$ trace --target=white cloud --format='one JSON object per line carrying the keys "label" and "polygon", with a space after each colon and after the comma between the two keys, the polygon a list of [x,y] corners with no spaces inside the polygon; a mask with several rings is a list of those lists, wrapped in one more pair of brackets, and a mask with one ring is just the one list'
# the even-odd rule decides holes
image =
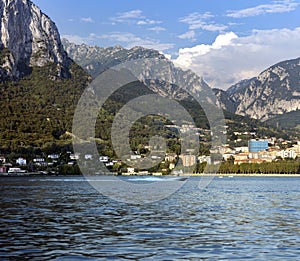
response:
{"label": "white cloud", "polygon": [[110,20],[113,21],[113,24],[118,23],[126,23],[140,25],[140,26],[147,25],[153,25],[162,23],[162,21],[155,20],[149,19],[144,16],[142,11],[138,9],[137,9],[126,12],[121,13],[117,13],[116,17],[111,17]]}
{"label": "white cloud", "polygon": [[123,22],[127,22],[132,19],[141,19],[146,18],[142,15],[142,11],[137,9],[136,10],[132,10],[127,12],[119,13],[118,13],[116,17],[112,17],[111,20],[113,21],[122,23]]}
{"label": "white cloud", "polygon": [[140,20],[135,23],[138,25],[153,25],[162,23],[162,21],[154,20],[147,19],[143,20]]}
{"label": "white cloud", "polygon": [[90,17],[83,17],[79,20],[81,20],[81,22],[89,23],[93,23],[94,22],[92,18]]}
{"label": "white cloud", "polygon": [[154,27],[148,28],[148,30],[153,31],[157,33],[161,32],[162,31],[166,31],[166,29],[160,26],[156,26]]}
{"label": "white cloud", "polygon": [[300,38],[300,27],[293,30],[287,29],[259,30],[254,30],[251,35],[244,37],[239,37],[232,32],[219,35],[211,45],[200,44],[193,47],[180,49],[178,57],[173,62],[185,69],[191,69],[199,75],[204,77],[211,87],[226,89],[231,85],[241,80],[256,76],[265,69],[274,64],[283,60],[295,58],[300,56],[299,46]]}
{"label": "white cloud", "polygon": [[85,37],[80,36],[76,35],[63,35],[60,37],[65,38],[71,42],[77,44],[83,44],[83,43],[87,44],[91,44],[97,37],[95,34],[91,33],[89,36]]}
{"label": "white cloud", "polygon": [[174,47],[174,44],[170,43],[162,43],[156,39],[152,39],[148,38],[144,39],[135,35],[131,33],[121,32],[111,32],[111,33],[98,36],[99,39],[106,39],[115,42],[119,42],[126,45],[124,46],[127,48],[131,48],[135,46],[142,46],[146,48],[155,49],[162,52],[163,51],[170,49]]}
{"label": "white cloud", "polygon": [[206,21],[215,16],[208,12],[202,14],[195,12],[196,13],[192,13],[185,17],[179,19],[179,22],[181,22],[189,25],[189,29],[190,31],[198,29],[200,29],[208,31],[223,31],[227,29],[229,27],[225,26],[227,25],[217,24],[213,21]]}
{"label": "white cloud", "polygon": [[228,17],[239,18],[255,16],[271,13],[281,13],[293,11],[300,4],[290,0],[284,0],[282,1],[276,1],[270,4],[264,4],[253,7],[240,10],[232,10],[228,11],[227,15]]}
{"label": "white cloud", "polygon": [[196,33],[195,35],[195,31],[191,30],[192,31],[189,31],[185,33],[178,36],[178,38],[183,39],[187,39],[193,41],[197,40],[195,38]]}

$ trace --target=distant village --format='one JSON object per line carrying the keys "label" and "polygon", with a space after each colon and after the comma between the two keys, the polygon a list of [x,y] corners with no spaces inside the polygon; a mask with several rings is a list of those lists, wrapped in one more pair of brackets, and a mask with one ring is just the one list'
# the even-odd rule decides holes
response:
{"label": "distant village", "polygon": [[[91,154],[81,154],[68,151],[63,155],[59,154],[36,155],[32,158],[18,157],[12,160],[7,158],[6,155],[0,155],[0,171],[1,175],[33,174],[51,174],[55,175],[64,174],[81,174],[77,163],[79,160],[82,162],[96,161],[103,165],[110,171],[117,174],[128,175],[151,175],[180,174],[187,171],[187,168],[197,165],[198,167],[188,171],[196,173],[200,173],[199,166],[212,165],[221,164],[226,162],[238,166],[245,164],[275,163],[279,161],[291,160],[295,161],[300,158],[300,141],[294,142],[273,138],[254,138],[247,140],[248,146],[234,146],[226,144],[213,149],[215,153],[219,154],[223,157],[216,159],[209,155],[197,155],[188,151],[179,155],[175,153],[154,154],[149,158],[154,162],[160,162],[157,168],[150,170],[145,170],[134,168],[134,163],[143,159],[147,155],[141,155],[136,152],[128,156],[126,160],[115,159],[105,155],[99,156],[99,154],[95,160],[95,156]],[[255,136],[255,133],[235,132],[236,140],[232,141],[233,144],[239,142],[242,135],[250,135]],[[175,168],[179,160],[184,168],[176,173],[172,172]],[[186,132],[192,129],[188,126],[183,126],[181,131]],[[150,152],[152,148],[148,146],[145,147]],[[296,173],[300,170],[293,170]]]}

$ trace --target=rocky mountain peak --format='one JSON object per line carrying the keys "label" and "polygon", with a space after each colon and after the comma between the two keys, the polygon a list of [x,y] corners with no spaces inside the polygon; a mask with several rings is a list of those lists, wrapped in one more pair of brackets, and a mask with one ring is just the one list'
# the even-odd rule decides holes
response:
{"label": "rocky mountain peak", "polygon": [[[141,70],[139,80],[147,85],[153,92],[161,94],[163,96],[167,96],[181,100],[189,98],[189,93],[195,96],[202,98],[207,102],[207,97],[211,98],[210,102],[214,102],[211,97],[211,89],[203,79],[190,70],[185,71],[177,67],[162,54],[158,51],[153,49],[148,49],[140,46],[136,46],[130,49],[119,46],[105,48],[96,46],[88,46],[85,44],[78,45],[70,42],[66,39],[62,40],[65,49],[71,58],[95,78],[101,73],[109,68],[116,66],[125,62],[141,59],[153,59],[149,64],[144,64],[143,70]],[[159,72],[154,72],[149,69],[152,65],[156,64],[158,60],[162,60],[165,68]],[[171,78],[164,80],[150,80],[150,78],[154,79],[163,75],[167,75]],[[185,83],[185,86],[177,86],[169,83],[172,82]],[[168,73],[172,70],[173,74]]]}
{"label": "rocky mountain peak", "polygon": [[1,18],[0,29],[1,27],[0,44],[1,59],[0,62],[0,79],[18,79],[30,72],[30,67],[37,66],[41,67],[49,63],[53,63],[57,64],[57,76],[62,77],[67,77],[70,60],[63,48],[57,28],[54,22],[29,0],[0,0],[0,8]]}
{"label": "rocky mountain peak", "polygon": [[[279,115],[289,112],[300,110],[300,58],[280,62],[268,68],[258,75],[258,76],[251,79],[242,81],[232,86],[226,91],[226,95],[223,94],[220,101],[225,108],[237,114],[250,116],[250,117],[262,120],[267,120]],[[228,107],[228,101],[233,101],[236,107]]]}

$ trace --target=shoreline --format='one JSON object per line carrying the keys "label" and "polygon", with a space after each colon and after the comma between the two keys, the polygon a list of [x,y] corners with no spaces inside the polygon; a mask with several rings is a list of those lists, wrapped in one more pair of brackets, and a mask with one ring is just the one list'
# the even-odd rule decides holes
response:
{"label": "shoreline", "polygon": [[[294,174],[280,174],[276,173],[270,174],[242,174],[230,173],[222,174],[224,173],[212,174],[205,174],[185,173],[187,174],[171,175],[162,175],[158,176],[152,175],[141,175],[135,174],[127,175],[129,174],[124,175],[108,174],[92,175],[95,176],[119,176],[126,177],[135,176],[156,177],[300,177],[300,173]],[[61,177],[73,177],[71,176],[85,177],[85,175],[71,175],[49,174],[45,174],[32,172],[30,173],[14,173],[10,174],[6,173],[0,173],[0,177],[38,177],[36,176],[43,177],[54,177],[52,176]]]}
{"label": "shoreline", "polygon": [[227,174],[217,173],[219,174],[181,174],[178,176],[183,176],[200,177],[300,177],[300,174],[296,173],[298,174],[237,174],[233,173],[229,174],[225,173]]}

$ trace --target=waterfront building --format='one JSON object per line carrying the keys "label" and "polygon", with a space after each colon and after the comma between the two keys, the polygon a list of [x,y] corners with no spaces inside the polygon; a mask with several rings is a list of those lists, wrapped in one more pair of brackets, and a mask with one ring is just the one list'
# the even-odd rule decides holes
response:
{"label": "waterfront building", "polygon": [[182,159],[183,166],[187,167],[189,166],[193,166],[196,162],[196,156],[194,155],[182,154],[181,156],[180,154],[180,158]]}
{"label": "waterfront building", "polygon": [[253,139],[248,141],[248,146],[249,152],[258,152],[266,150],[268,150],[268,140],[255,140]]}
{"label": "waterfront building", "polygon": [[6,166],[0,166],[0,173],[6,173],[7,171],[7,170]]}
{"label": "waterfront building", "polygon": [[277,156],[281,157],[282,159],[291,158],[295,159],[297,156],[296,152],[294,150],[290,149],[291,150],[282,150],[277,153]]}
{"label": "waterfront building", "polygon": [[27,163],[26,159],[22,158],[18,158],[16,161],[16,163],[20,165],[20,166],[24,166],[28,164]]}

